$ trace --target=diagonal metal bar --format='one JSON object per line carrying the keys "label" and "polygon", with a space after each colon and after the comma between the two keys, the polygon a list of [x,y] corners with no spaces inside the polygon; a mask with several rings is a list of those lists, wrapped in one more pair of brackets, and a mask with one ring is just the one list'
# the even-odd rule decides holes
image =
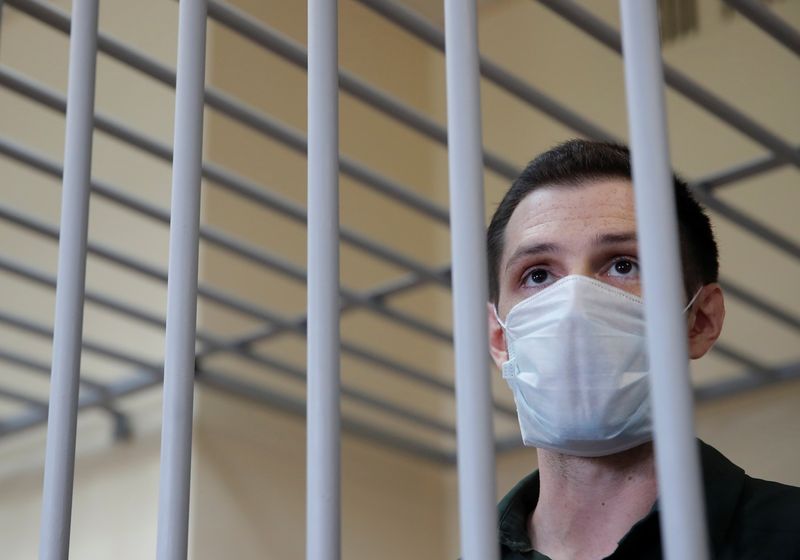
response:
{"label": "diagonal metal bar", "polygon": [[48,405],[47,401],[35,398],[12,389],[4,388],[0,387],[0,397],[28,405],[30,407],[38,409],[47,409]]}
{"label": "diagonal metal bar", "polygon": [[[0,361],[4,361],[30,370],[42,375],[49,377],[51,372],[51,366],[48,364],[35,359],[0,347]],[[102,393],[106,389],[105,385],[98,381],[93,380],[91,376],[88,377],[81,372],[80,383],[88,389],[92,391]]]}
{"label": "diagonal metal bar", "polygon": [[[711,191],[719,187],[726,186],[743,180],[778,168],[788,164],[785,160],[774,155],[767,155],[706,176],[694,182],[696,185],[705,189]],[[800,155],[800,148],[795,147],[796,152]]]}
{"label": "diagonal metal bar", "polygon": [[[235,7],[224,2],[210,0],[208,7],[209,16],[219,23],[227,27],[256,44],[272,52],[298,67],[303,69],[307,69],[307,50],[300,44]],[[383,113],[415,130],[421,134],[443,145],[447,145],[447,132],[445,127],[394,97],[359,78],[346,70],[339,69],[339,86],[346,92]],[[486,167],[498,174],[509,179],[515,179],[521,170],[516,165],[500,156],[483,149],[483,159]]]}
{"label": "diagonal metal bar", "polygon": [[689,184],[690,188],[697,199],[706,207],[716,212],[766,242],[796,259],[800,259],[800,245],[767,225],[749,216],[740,210],[714,196],[704,189],[694,184]]}
{"label": "diagonal metal bar", "polygon": [[[81,346],[85,350],[121,363],[132,365],[152,374],[156,374],[160,371],[158,365],[144,360],[139,357],[120,350],[111,348],[103,344],[92,341],[84,338]],[[52,339],[53,333],[52,327],[46,326],[26,318],[8,312],[0,309],[0,322],[28,333],[33,334],[46,339]]]}
{"label": "diagonal metal bar", "polygon": [[[665,82],[672,88],[743,134],[782,158],[800,167],[800,154],[795,148],[761,125],[684,74],[665,63],[663,66]],[[621,54],[621,40],[619,32],[585,8],[570,0],[536,0],[612,50]]]}
{"label": "diagonal metal bar", "polygon": [[792,51],[800,57],[800,31],[790,25],[782,18],[765,6],[763,2],[752,0],[725,0],[725,2],[737,10],[754,24],[770,35],[776,40]]}
{"label": "diagonal metal bar", "polygon": [[[0,348],[0,361],[2,361],[19,366],[44,376],[49,377],[51,373],[51,368],[50,364],[36,360],[36,359]],[[125,413],[115,408],[113,400],[106,400],[102,406],[112,418],[115,424],[114,437],[118,440],[126,439],[129,435],[130,431],[129,427],[130,423]],[[79,380],[80,385],[90,390],[91,392],[103,395],[107,394],[108,387],[102,383],[92,380],[91,375],[87,376],[85,373],[81,372]],[[83,391],[79,395],[83,397]]]}
{"label": "diagonal metal bar", "polygon": [[[568,128],[590,138],[614,141],[616,137],[546,94],[485,57],[479,56],[479,65],[482,76],[518,99],[548,115]],[[430,22],[412,10],[396,2],[388,0],[357,0],[362,4],[431,46],[444,53],[445,42],[444,33]]]}
{"label": "diagonal metal bar", "polygon": [[746,304],[791,328],[800,330],[800,318],[767,301],[756,294],[743,288],[727,279],[720,279],[720,283],[726,295],[731,295]]}
{"label": "diagonal metal bar", "polygon": [[[205,100],[206,104],[249,128],[266,135],[300,153],[305,154],[307,150],[307,139],[302,133],[250,107],[213,87],[205,87]],[[441,223],[448,223],[447,210],[390,179],[345,156],[340,156],[340,168],[341,172],[382,194]],[[170,87],[175,86],[175,73],[172,69],[101,32],[98,36],[98,50]],[[8,0],[9,5],[65,33],[69,33],[70,25],[69,17],[62,11],[40,0]]]}
{"label": "diagonal metal bar", "polygon": [[[264,207],[281,213],[293,220],[305,225],[307,218],[306,209],[278,195],[215,164],[207,162],[202,167],[202,176],[234,193]],[[394,250],[370,240],[367,236],[344,227],[341,232],[341,240],[373,256],[397,266],[411,271],[441,285],[449,286],[449,278]],[[97,129],[107,133],[169,163],[173,160],[171,147],[144,135],[109,117],[97,113],[94,120]],[[66,106],[63,96],[10,69],[0,66],[0,83],[20,94],[31,98],[57,111],[64,112]],[[8,155],[54,175],[60,167],[36,154],[7,141],[3,141],[0,150]]]}
{"label": "diagonal metal bar", "polygon": [[770,375],[744,375],[732,380],[719,382],[712,385],[697,387],[695,393],[698,401],[703,402],[729,396],[782,382],[800,379],[800,362],[770,369]]}
{"label": "diagonal metal bar", "polygon": [[[135,375],[109,385],[107,391],[81,395],[78,404],[79,411],[91,408],[106,408],[113,402],[118,399],[158,385],[162,382],[159,377]],[[29,429],[43,425],[47,422],[47,411],[32,410],[26,413],[11,419],[0,421],[0,437],[8,436]]]}
{"label": "diagonal metal bar", "polygon": [[767,365],[751,357],[729,345],[719,341],[711,348],[714,353],[744,366],[747,368],[749,374],[760,376],[769,376],[771,368]]}

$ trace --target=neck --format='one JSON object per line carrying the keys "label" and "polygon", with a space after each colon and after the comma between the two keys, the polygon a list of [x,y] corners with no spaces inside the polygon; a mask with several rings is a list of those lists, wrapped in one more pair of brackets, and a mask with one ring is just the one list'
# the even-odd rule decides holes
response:
{"label": "neck", "polygon": [[602,558],[612,553],[620,540],[634,524],[650,511],[657,497],[657,491],[652,444],[648,443],[618,454],[595,458],[576,457],[539,449],[540,492],[538,502],[529,523],[529,530],[534,549],[553,558]]}

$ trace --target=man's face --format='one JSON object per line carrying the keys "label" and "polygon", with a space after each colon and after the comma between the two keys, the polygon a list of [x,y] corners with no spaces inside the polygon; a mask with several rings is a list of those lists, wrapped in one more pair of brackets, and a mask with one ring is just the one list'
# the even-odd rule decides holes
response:
{"label": "man's face", "polygon": [[632,184],[626,179],[604,179],[577,186],[556,186],[537,189],[521,201],[512,215],[506,228],[504,248],[499,267],[499,291],[498,314],[503,319],[514,305],[547,287],[559,279],[569,275],[586,275],[637,295],[641,295],[636,237],[636,227]]}

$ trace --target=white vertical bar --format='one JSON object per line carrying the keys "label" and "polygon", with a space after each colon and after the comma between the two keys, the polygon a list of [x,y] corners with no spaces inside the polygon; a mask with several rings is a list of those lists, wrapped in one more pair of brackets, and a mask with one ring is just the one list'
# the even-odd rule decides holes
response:
{"label": "white vertical bar", "polygon": [[659,42],[656,0],[620,0],[626,86],[639,243],[641,255],[654,419],[656,456],[659,491],[662,546],[667,560],[700,560],[708,557],[708,549],[698,449],[695,437],[692,391],[688,367],[687,331],[682,309],[686,303],[682,279],[677,218],[668,146],[662,63]]}
{"label": "white vertical bar", "polygon": [[50,397],[48,419],[39,555],[42,560],[66,559],[69,554],[69,545],[76,435],[76,428],[84,300],[94,104],[98,6],[98,0],[75,0],[73,4],[70,43],[63,181]]}
{"label": "white vertical bar", "polygon": [[339,299],[338,102],[338,17],[336,0],[308,0],[308,280],[307,363],[308,387],[307,410],[307,518],[306,557],[310,560],[338,560],[341,554],[340,523]]}
{"label": "white vertical bar", "polygon": [[488,298],[480,102],[478,60],[477,12],[475,0],[445,0],[445,15],[449,174],[456,366],[457,425],[461,552],[464,560],[492,560],[499,556],[496,513],[494,445],[486,308]]}
{"label": "white vertical bar", "polygon": [[157,548],[157,560],[185,560],[187,556],[193,403],[193,391],[195,350],[200,202],[206,28],[206,0],[182,0],[179,4],[177,71],[174,130],[174,148],[169,251],[163,404]]}

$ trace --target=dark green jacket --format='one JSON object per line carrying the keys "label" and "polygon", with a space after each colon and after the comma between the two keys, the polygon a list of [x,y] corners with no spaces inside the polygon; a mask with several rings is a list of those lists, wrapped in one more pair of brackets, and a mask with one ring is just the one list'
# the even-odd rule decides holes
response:
{"label": "dark green jacket", "polygon": [[[700,442],[702,469],[705,488],[709,536],[713,560],[800,560],[800,488],[752,478],[707,444]],[[549,560],[548,557],[533,550],[527,532],[527,521],[538,500],[539,479],[537,470],[518,483],[499,504],[499,535],[502,560]],[[653,560],[662,558],[657,503],[648,515],[635,524],[620,542],[609,560]]]}

